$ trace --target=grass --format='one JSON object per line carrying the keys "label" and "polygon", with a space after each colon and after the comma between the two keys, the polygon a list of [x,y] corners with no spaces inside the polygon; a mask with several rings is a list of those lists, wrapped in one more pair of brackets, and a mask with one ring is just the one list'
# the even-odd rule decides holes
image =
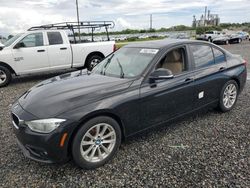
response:
{"label": "grass", "polygon": [[123,46],[127,44],[136,42],[149,41],[160,40],[165,38],[167,37],[160,37],[156,38],[152,38],[138,39],[132,40],[134,41],[129,40],[125,40],[117,42],[116,43],[117,48],[121,48]]}

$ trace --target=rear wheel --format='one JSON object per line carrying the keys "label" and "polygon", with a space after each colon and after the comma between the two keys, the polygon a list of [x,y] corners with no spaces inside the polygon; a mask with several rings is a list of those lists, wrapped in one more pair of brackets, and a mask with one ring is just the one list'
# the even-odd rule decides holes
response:
{"label": "rear wheel", "polygon": [[87,59],[86,64],[86,68],[90,71],[98,64],[102,61],[103,57],[99,55],[95,55],[91,56]]}
{"label": "rear wheel", "polygon": [[233,80],[229,80],[223,87],[220,96],[219,109],[223,112],[229,111],[230,110],[235,106],[238,96],[238,84]]}
{"label": "rear wheel", "polygon": [[0,66],[0,87],[2,87],[7,86],[10,82],[12,78],[12,77],[11,73],[9,69],[3,66]]}
{"label": "rear wheel", "polygon": [[109,117],[104,116],[100,116],[90,120],[81,127],[77,133],[73,141],[72,146],[72,155],[74,160],[76,164],[82,168],[87,169],[93,169],[101,166],[108,162],[114,155],[118,149],[120,145],[121,141],[121,131],[119,126],[117,122],[113,119]]}

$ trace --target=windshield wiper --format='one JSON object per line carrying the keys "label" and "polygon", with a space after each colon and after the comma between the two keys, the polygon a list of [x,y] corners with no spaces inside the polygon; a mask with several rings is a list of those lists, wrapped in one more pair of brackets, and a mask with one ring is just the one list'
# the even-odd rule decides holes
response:
{"label": "windshield wiper", "polygon": [[[101,74],[105,75],[105,71],[108,69],[106,67],[110,64],[112,57],[113,59],[114,54],[110,55],[112,56],[107,60],[107,62],[103,67],[100,73]],[[105,70],[104,71],[104,69],[105,69]]]}
{"label": "windshield wiper", "polygon": [[118,58],[116,58],[116,59],[121,70],[120,77],[120,78],[124,78],[124,74],[125,76],[123,69],[123,68]]}

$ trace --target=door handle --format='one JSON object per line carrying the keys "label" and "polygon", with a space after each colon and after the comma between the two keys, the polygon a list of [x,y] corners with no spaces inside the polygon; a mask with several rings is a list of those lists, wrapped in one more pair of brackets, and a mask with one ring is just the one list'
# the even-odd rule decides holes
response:
{"label": "door handle", "polygon": [[194,78],[186,78],[184,82],[187,84],[188,84],[194,81]]}
{"label": "door handle", "polygon": [[227,68],[225,67],[220,67],[219,70],[221,72],[225,70]]}
{"label": "door handle", "polygon": [[64,47],[60,48],[60,50],[66,50],[67,48],[68,47]]}
{"label": "door handle", "polygon": [[37,52],[45,52],[45,50],[37,50]]}

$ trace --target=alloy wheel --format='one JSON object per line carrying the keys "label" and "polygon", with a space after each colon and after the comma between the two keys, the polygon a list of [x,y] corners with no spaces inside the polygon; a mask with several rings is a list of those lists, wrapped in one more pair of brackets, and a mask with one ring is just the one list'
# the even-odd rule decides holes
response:
{"label": "alloy wheel", "polygon": [[4,71],[0,70],[0,84],[4,83],[6,81],[7,77],[6,73]]}
{"label": "alloy wheel", "polygon": [[225,89],[223,95],[223,103],[224,105],[227,109],[231,108],[234,104],[236,100],[237,96],[237,89],[235,85],[233,84],[229,84]]}
{"label": "alloy wheel", "polygon": [[96,65],[100,63],[100,59],[94,58],[96,59],[92,59],[92,61],[90,63],[90,68],[93,69]]}
{"label": "alloy wheel", "polygon": [[101,123],[93,126],[86,132],[81,141],[80,148],[81,155],[86,161],[91,162],[100,162],[106,158],[111,153],[115,146],[116,142],[116,133],[113,127],[110,125],[106,123]]}

